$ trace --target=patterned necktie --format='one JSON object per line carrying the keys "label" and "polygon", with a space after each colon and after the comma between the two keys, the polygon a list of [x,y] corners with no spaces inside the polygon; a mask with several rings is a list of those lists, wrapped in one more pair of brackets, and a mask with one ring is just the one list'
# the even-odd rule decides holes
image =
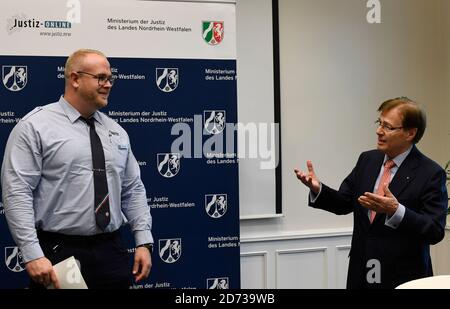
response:
{"label": "patterned necktie", "polygon": [[110,214],[109,197],[106,173],[104,152],[101,141],[95,129],[95,119],[92,117],[88,119],[81,118],[90,126],[90,138],[92,158],[94,181],[94,186],[95,196],[94,200],[95,210],[95,216],[97,225],[104,231],[110,221]]}
{"label": "patterned necktie", "polygon": [[[390,183],[390,177],[391,175],[390,170],[396,165],[394,161],[392,160],[387,160],[384,165],[384,168],[383,173],[380,179],[376,193],[377,194],[383,196],[385,196],[384,187]],[[376,211],[370,211],[370,222],[372,223],[376,215]]]}

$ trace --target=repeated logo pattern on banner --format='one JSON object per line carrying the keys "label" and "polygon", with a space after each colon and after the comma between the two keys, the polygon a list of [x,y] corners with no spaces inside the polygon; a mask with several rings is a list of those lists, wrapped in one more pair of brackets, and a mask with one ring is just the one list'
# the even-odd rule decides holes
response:
{"label": "repeated logo pattern on banner", "polygon": [[[234,4],[217,3],[205,5],[201,3],[144,1],[126,2],[126,6],[118,1],[80,1],[80,23],[67,21],[67,8],[64,1],[54,0],[31,1],[3,1],[0,5],[0,64],[1,68],[0,103],[0,154],[2,158],[7,139],[12,128],[27,113],[37,106],[57,101],[64,90],[64,65],[67,56],[76,49],[87,47],[102,50],[108,57],[117,80],[110,95],[108,107],[102,111],[123,126],[129,135],[133,152],[139,163],[153,219],[153,235],[155,239],[152,271],[148,280],[130,288],[200,288],[223,289],[240,287],[238,169],[236,132],[227,129],[237,123],[237,112]],[[0,268],[0,288],[21,288],[26,286],[28,281],[21,253],[9,235],[2,202],[0,204],[0,248],[4,248],[4,262]],[[123,232],[130,256],[130,273],[134,247],[129,227],[124,227]]]}

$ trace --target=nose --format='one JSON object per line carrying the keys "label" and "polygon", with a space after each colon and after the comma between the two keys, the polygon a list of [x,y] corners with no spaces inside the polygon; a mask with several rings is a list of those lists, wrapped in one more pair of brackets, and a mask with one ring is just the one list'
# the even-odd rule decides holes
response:
{"label": "nose", "polygon": [[110,89],[112,86],[112,84],[108,79],[102,87],[105,88]]}
{"label": "nose", "polygon": [[381,126],[378,126],[376,130],[376,134],[380,136],[383,135],[384,135],[384,131],[382,130]]}

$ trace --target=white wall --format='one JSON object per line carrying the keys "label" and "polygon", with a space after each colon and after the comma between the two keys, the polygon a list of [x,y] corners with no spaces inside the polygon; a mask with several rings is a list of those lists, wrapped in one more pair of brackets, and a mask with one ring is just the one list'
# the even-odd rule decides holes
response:
{"label": "white wall", "polygon": [[[281,246],[284,235],[315,235],[325,229],[329,231],[352,228],[352,215],[340,217],[307,207],[307,190],[296,179],[293,172],[294,167],[305,168],[305,161],[311,158],[316,168],[316,172],[322,181],[336,188],[353,167],[360,152],[375,147],[376,138],[374,121],[378,115],[376,110],[380,103],[386,99],[405,95],[423,104],[427,110],[428,128],[423,140],[418,145],[423,152],[441,164],[450,159],[450,115],[450,89],[447,85],[450,81],[450,0],[382,0],[381,24],[368,24],[366,20],[367,9],[365,0],[280,0],[280,29],[282,144],[283,217],[278,219],[241,221],[242,251],[244,255],[252,249],[252,240],[262,236],[270,236],[273,241],[266,244],[270,248]],[[242,265],[243,273],[251,267],[245,258]],[[325,248],[333,240],[324,238]],[[276,264],[270,264],[269,268],[276,269]]]}
{"label": "white wall", "polygon": [[[442,99],[437,105],[436,110],[440,112],[442,128],[439,137],[440,143],[436,146],[440,160],[444,163],[450,160],[450,86],[449,88],[450,79],[450,1],[442,0],[440,10],[441,29],[440,38],[442,42],[442,49],[444,53],[442,60],[443,77],[442,78]],[[434,264],[437,274],[442,275],[450,275],[450,230],[447,230],[446,237],[442,242],[435,246]],[[447,218],[447,226],[450,226],[450,218]]]}
{"label": "white wall", "polygon": [[340,217],[306,207],[308,191],[296,180],[293,171],[294,166],[304,168],[306,159],[312,159],[321,180],[334,187],[338,187],[343,178],[349,173],[361,151],[374,148],[376,139],[374,122],[378,115],[376,109],[383,100],[397,96],[407,95],[424,104],[428,113],[428,128],[423,141],[418,146],[433,158],[439,156],[438,147],[442,130],[440,119],[441,110],[442,68],[443,53],[440,38],[440,0],[400,0],[382,1],[382,24],[367,24],[365,1],[357,0],[280,0],[281,111],[282,115],[283,205],[284,218],[269,220],[242,221],[241,232],[245,236],[254,234],[316,229],[348,227],[352,224],[350,216]]}
{"label": "white wall", "polygon": [[443,162],[450,160],[450,1],[442,0],[441,3],[441,10],[442,30],[441,37],[444,54],[442,66],[444,70],[443,87],[443,98],[438,109],[441,113],[443,128],[441,132],[441,141],[439,149],[440,149]]}

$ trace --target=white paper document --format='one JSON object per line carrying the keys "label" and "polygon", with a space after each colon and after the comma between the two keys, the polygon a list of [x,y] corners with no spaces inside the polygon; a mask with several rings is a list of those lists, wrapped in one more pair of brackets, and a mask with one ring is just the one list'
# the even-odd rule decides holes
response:
{"label": "white paper document", "polygon": [[[60,289],[86,289],[88,288],[83,278],[76,260],[72,255],[71,257],[64,260],[53,266],[60,285]],[[50,289],[54,289],[53,283],[46,288]]]}

